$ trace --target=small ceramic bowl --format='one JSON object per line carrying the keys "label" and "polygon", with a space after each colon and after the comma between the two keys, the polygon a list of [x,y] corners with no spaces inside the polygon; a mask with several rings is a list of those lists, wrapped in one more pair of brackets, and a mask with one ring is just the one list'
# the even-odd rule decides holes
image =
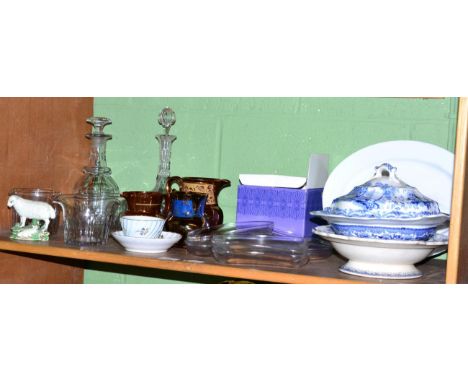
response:
{"label": "small ceramic bowl", "polygon": [[137,238],[158,238],[161,234],[165,223],[165,219],[160,218],[156,217],[146,216],[131,215],[129,216],[124,216],[120,218],[122,229],[125,236]]}

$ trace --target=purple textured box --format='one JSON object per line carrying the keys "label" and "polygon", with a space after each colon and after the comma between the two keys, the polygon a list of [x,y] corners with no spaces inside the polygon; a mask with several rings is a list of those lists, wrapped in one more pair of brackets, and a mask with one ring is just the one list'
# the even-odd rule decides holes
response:
{"label": "purple textured box", "polygon": [[294,236],[301,237],[306,237],[312,235],[312,228],[318,225],[311,221],[310,211],[322,210],[322,196],[323,188],[311,189],[297,189],[239,185],[238,188],[236,222],[253,221],[273,221],[275,229],[287,232]]}

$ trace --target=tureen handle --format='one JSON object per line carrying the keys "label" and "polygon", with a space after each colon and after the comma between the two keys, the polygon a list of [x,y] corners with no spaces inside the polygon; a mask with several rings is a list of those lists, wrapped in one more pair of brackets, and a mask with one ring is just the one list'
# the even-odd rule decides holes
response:
{"label": "tureen handle", "polygon": [[384,163],[379,166],[375,166],[375,171],[374,178],[387,177],[391,179],[397,180],[396,173],[397,168],[388,163]]}

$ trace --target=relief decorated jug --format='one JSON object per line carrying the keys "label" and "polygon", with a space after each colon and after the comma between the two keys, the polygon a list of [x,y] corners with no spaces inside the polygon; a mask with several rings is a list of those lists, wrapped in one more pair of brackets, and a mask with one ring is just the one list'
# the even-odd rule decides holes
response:
{"label": "relief decorated jug", "polygon": [[170,205],[171,209],[170,216],[166,223],[166,230],[179,233],[185,238],[188,232],[197,229],[202,228],[205,224],[204,212],[207,198],[207,195],[203,193],[187,192],[177,191],[173,190],[170,194]]}
{"label": "relief decorated jug", "polygon": [[209,227],[221,224],[223,223],[223,212],[218,203],[218,196],[221,190],[231,185],[230,181],[226,179],[207,178],[195,177],[185,177],[173,176],[168,178],[166,185],[167,204],[170,204],[170,195],[172,190],[172,186],[176,183],[179,187],[180,191],[202,193],[207,195],[206,205],[204,215],[205,221],[205,225]]}

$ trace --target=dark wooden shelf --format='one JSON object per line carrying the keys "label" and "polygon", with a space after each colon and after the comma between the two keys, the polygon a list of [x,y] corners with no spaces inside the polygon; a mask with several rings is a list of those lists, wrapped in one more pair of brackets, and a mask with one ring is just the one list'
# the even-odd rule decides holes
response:
{"label": "dark wooden shelf", "polygon": [[0,231],[0,250],[21,254],[32,254],[41,256],[81,260],[95,262],[192,273],[233,278],[280,283],[317,283],[321,284],[356,283],[445,283],[446,260],[431,259],[417,266],[424,273],[422,278],[410,280],[391,280],[363,278],[344,274],[337,269],[346,261],[334,253],[324,259],[309,262],[306,266],[296,269],[261,267],[254,268],[219,264],[212,257],[196,257],[188,254],[186,250],[181,248],[173,248],[155,258],[149,258],[133,253],[127,252],[117,243],[112,238],[106,246],[91,248],[76,248],[65,245],[60,237],[53,238],[48,242],[34,242],[14,241],[9,239],[9,231]]}

